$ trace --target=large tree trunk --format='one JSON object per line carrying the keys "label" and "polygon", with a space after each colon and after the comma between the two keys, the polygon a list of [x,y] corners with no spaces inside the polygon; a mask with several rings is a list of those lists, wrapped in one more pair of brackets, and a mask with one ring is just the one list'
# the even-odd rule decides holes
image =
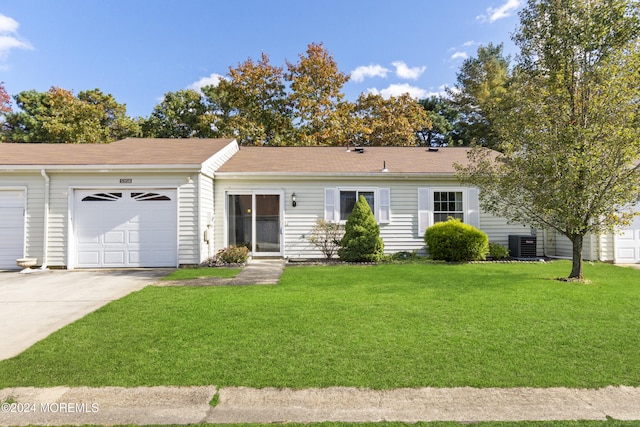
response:
{"label": "large tree trunk", "polygon": [[572,269],[568,279],[576,279],[583,280],[582,263],[583,235],[578,235],[576,236],[572,236],[571,239],[573,249],[572,252]]}

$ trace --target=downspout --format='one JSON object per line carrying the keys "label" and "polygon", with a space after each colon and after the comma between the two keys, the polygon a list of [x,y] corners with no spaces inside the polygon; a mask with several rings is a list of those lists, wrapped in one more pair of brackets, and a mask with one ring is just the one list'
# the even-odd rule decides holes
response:
{"label": "downspout", "polygon": [[41,169],[41,174],[45,181],[44,208],[44,213],[43,242],[43,252],[41,270],[46,270],[48,261],[48,239],[49,217],[50,188],[50,178],[47,174],[45,169]]}

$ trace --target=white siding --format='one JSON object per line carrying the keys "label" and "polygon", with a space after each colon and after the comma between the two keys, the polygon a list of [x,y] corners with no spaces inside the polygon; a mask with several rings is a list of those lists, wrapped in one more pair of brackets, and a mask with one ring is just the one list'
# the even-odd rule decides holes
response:
{"label": "white siding", "polygon": [[[613,261],[613,248],[610,236],[603,236],[601,239],[594,235],[588,235],[584,237],[582,257],[586,260],[590,260]],[[573,246],[570,240],[565,236],[554,230],[546,230],[547,237],[545,241],[544,254],[551,257],[572,258],[573,250]]]}
{"label": "white siding", "polygon": [[2,172],[0,175],[0,188],[21,187],[26,189],[26,193],[27,199],[25,217],[25,256],[30,257],[37,258],[40,264],[43,259],[43,240],[44,218],[44,192],[45,184],[44,179],[39,172],[27,173],[6,173]]}
{"label": "white siding", "polygon": [[[480,215],[480,227],[489,237],[490,242],[501,244],[508,248],[508,235],[531,235],[532,231],[530,227],[526,227],[519,224],[507,224],[507,222],[504,218],[498,217],[488,213],[482,212]],[[539,239],[542,236],[538,236]]]}
{"label": "white siding", "polygon": [[[416,250],[421,254],[425,254],[425,245],[422,234],[418,230],[418,188],[429,187],[445,188],[450,187],[461,188],[457,181],[433,181],[411,180],[401,178],[371,179],[359,179],[355,178],[343,179],[316,177],[302,177],[279,179],[270,179],[265,177],[245,179],[229,178],[223,175],[217,175],[215,200],[216,210],[215,233],[215,251],[227,245],[226,230],[225,194],[229,192],[245,192],[280,189],[285,192],[284,233],[285,248],[284,255],[291,258],[309,258],[322,257],[322,253],[306,240],[317,219],[325,218],[325,189],[345,187],[352,188],[368,188],[389,189],[390,201],[390,223],[380,223],[380,233],[385,245],[385,253],[390,254],[395,252]],[[488,234],[491,241],[496,241],[507,246],[509,234],[530,234],[530,229],[515,225],[506,225],[506,221],[481,213],[480,218],[480,228]],[[297,205],[294,209],[291,204],[291,195],[294,191],[297,196]]]}

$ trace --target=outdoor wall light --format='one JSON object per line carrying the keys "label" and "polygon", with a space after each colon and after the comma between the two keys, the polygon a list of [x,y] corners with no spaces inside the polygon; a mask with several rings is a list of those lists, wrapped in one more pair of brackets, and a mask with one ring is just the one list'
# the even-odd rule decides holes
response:
{"label": "outdoor wall light", "polygon": [[292,206],[295,207],[296,207],[297,203],[296,198],[297,200],[297,196],[295,192],[293,192],[291,196],[292,202]]}

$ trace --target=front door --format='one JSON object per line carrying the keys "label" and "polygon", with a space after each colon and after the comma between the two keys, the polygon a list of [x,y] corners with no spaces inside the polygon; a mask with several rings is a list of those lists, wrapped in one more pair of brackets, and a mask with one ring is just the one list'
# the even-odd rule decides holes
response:
{"label": "front door", "polygon": [[281,194],[254,193],[252,194],[228,194],[227,201],[228,246],[247,246],[255,256],[282,256],[282,233],[281,204],[282,198]]}

